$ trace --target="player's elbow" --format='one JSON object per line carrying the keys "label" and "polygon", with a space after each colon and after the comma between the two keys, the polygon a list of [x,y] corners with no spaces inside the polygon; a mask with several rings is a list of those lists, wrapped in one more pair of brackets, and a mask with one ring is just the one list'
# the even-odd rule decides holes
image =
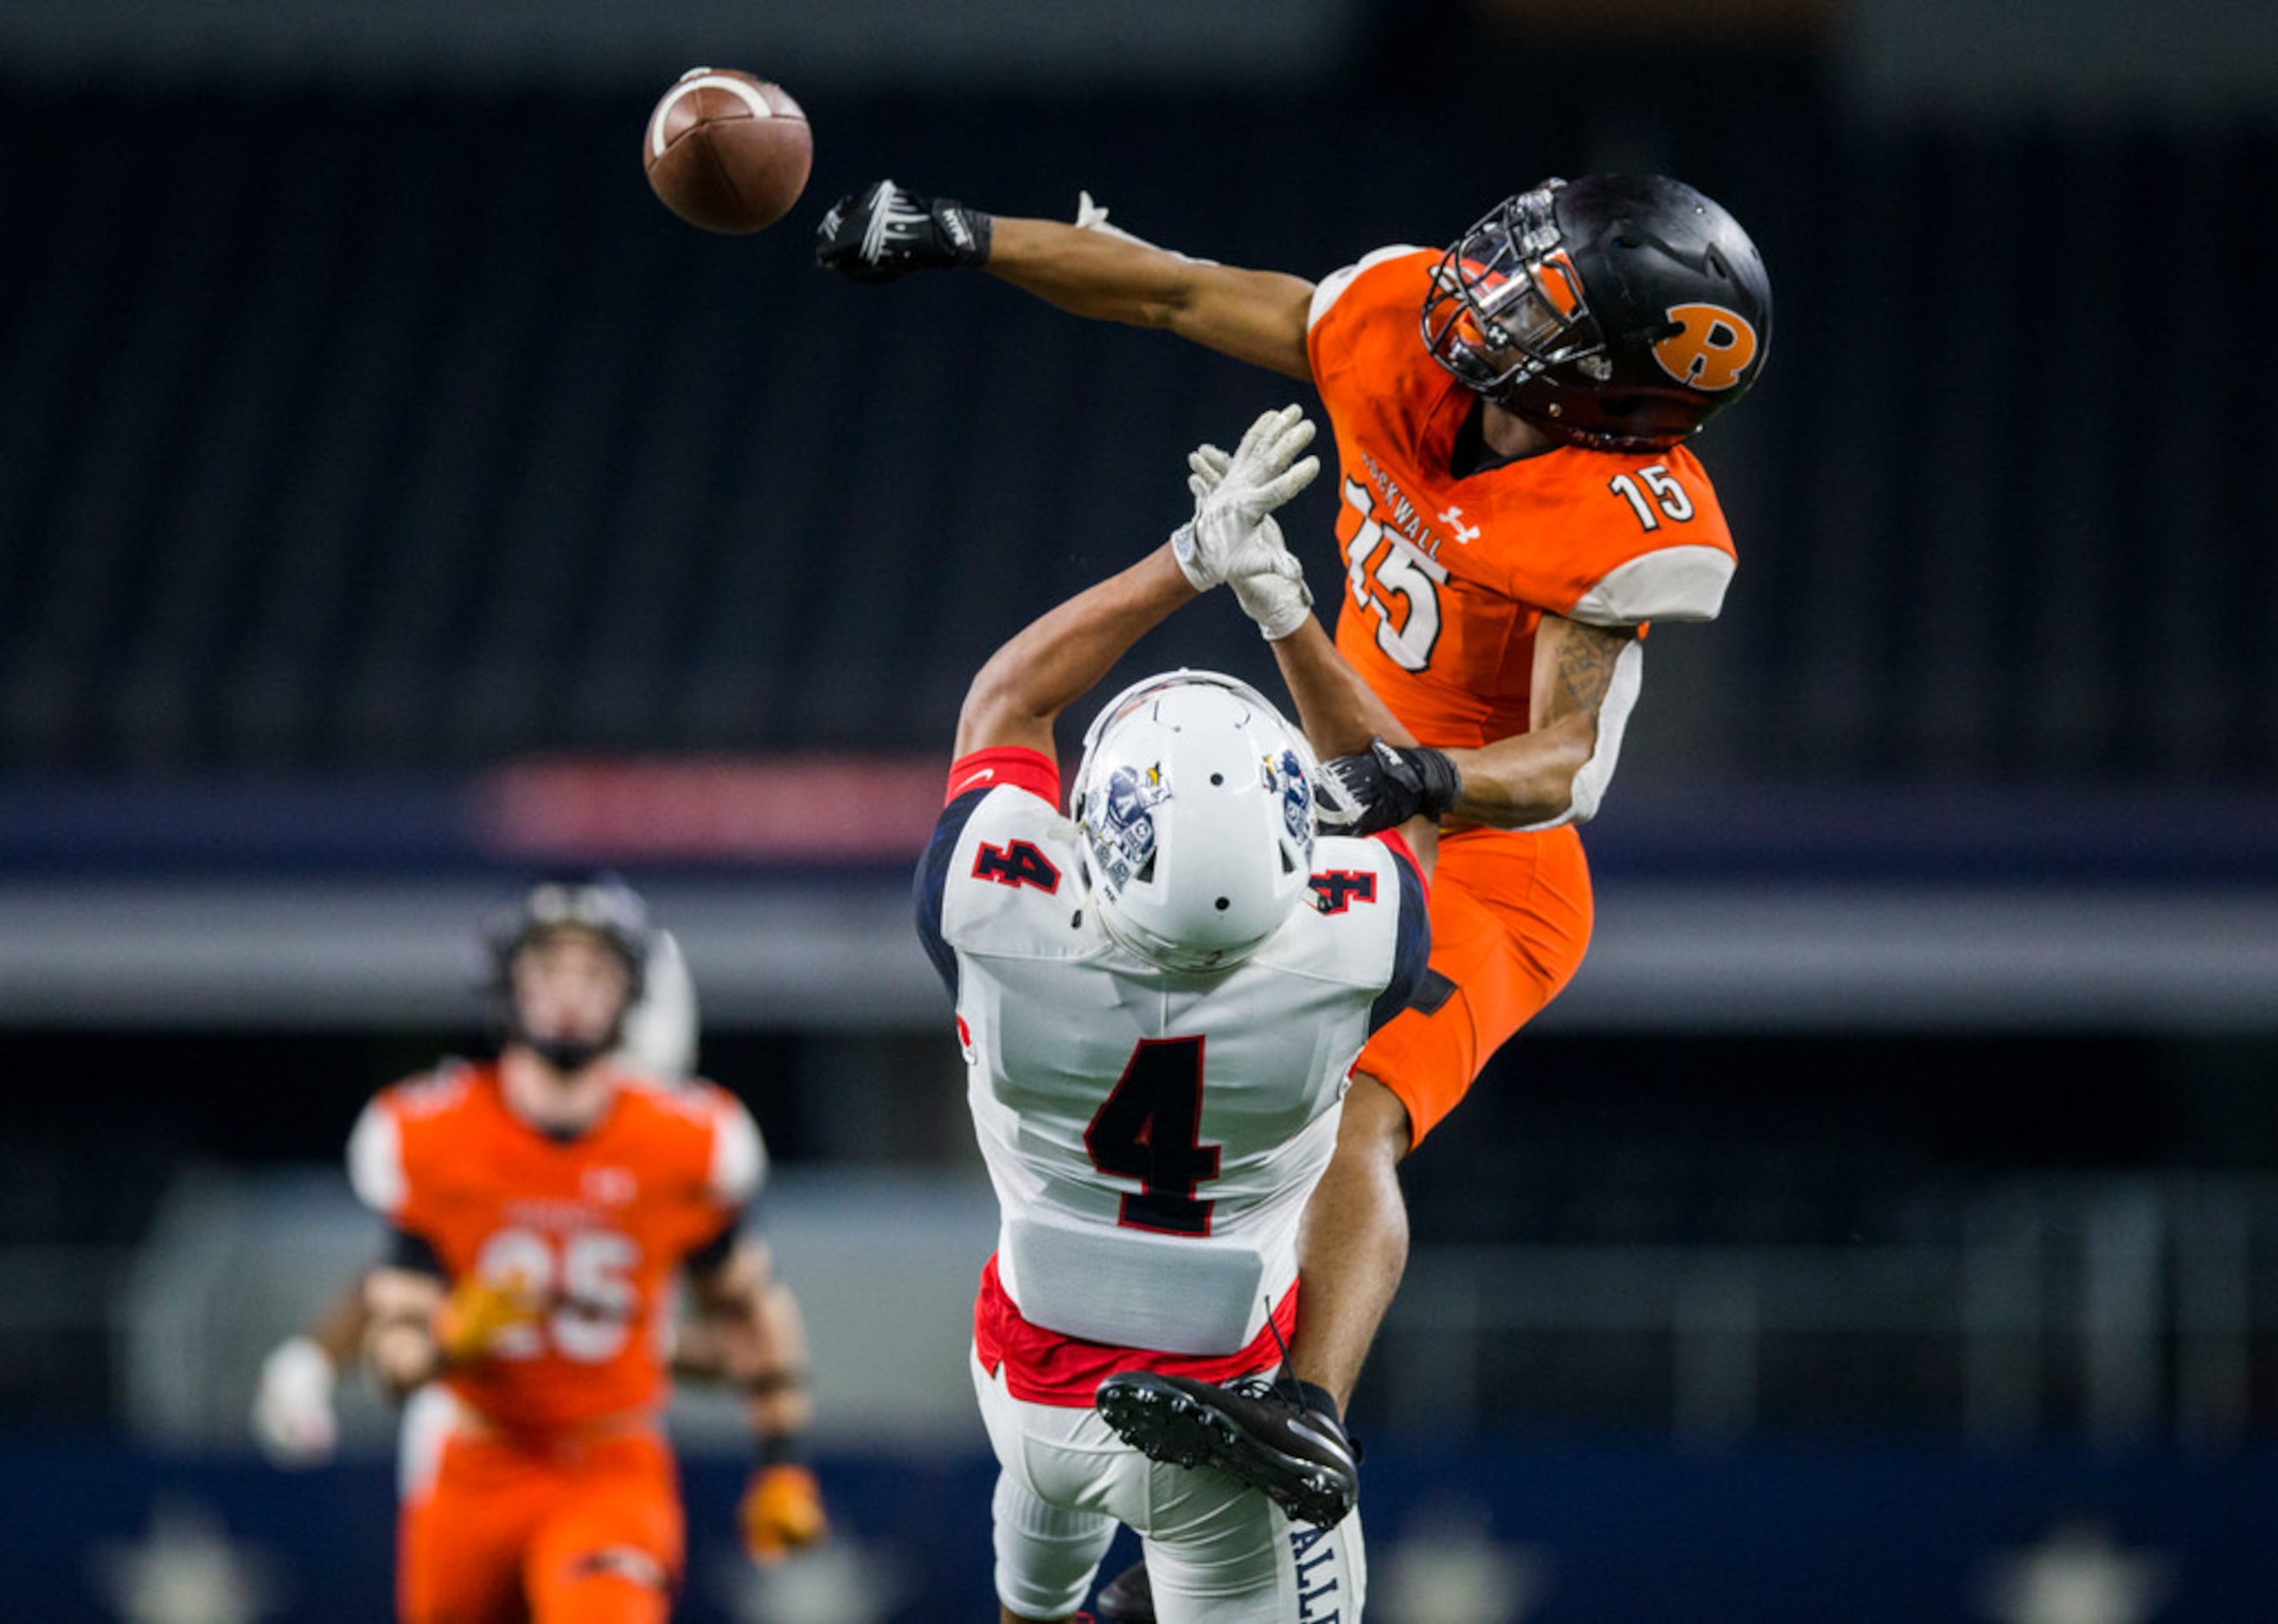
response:
{"label": "player's elbow", "polygon": [[[1036,705],[1011,668],[999,669],[994,661],[975,676],[960,707],[957,728],[957,755],[1025,737],[1039,727]],[[1051,718],[1044,717],[1041,724],[1048,732]]]}
{"label": "player's elbow", "polygon": [[1613,752],[1602,748],[1599,730],[1594,726],[1588,731],[1586,743],[1557,762],[1556,787],[1547,797],[1548,810],[1539,822],[1523,827],[1579,826],[1592,820],[1599,810],[1611,776]]}

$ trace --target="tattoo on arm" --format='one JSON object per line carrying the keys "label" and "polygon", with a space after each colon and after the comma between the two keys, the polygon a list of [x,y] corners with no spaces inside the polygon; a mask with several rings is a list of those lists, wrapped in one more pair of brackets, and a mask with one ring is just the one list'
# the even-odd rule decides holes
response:
{"label": "tattoo on arm", "polygon": [[1568,622],[1556,652],[1554,688],[1548,700],[1547,718],[1579,713],[1594,717],[1609,690],[1620,654],[1636,637],[1633,629],[1609,629]]}

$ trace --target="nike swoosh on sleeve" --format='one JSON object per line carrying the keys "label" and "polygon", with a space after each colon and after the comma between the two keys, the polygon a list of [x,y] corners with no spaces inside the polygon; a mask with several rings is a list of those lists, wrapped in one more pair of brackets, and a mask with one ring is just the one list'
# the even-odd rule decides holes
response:
{"label": "nike swoosh on sleeve", "polygon": [[969,775],[952,791],[952,798],[977,784],[992,781],[995,775],[993,767],[979,770]]}

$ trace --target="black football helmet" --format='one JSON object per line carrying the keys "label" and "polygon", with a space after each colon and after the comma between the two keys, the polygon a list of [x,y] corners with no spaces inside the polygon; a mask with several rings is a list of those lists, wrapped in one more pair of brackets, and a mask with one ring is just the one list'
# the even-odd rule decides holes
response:
{"label": "black football helmet", "polygon": [[[509,1038],[531,1048],[562,1072],[576,1071],[618,1045],[625,1018],[642,997],[654,938],[644,899],[619,878],[605,874],[583,879],[546,881],[531,888],[519,903],[500,914],[486,933],[486,945],[499,1018]],[[623,962],[629,982],[625,1002],[609,1033],[600,1041],[539,1038],[524,1030],[513,989],[513,967],[517,956],[534,941],[565,927],[583,929],[597,936]]]}
{"label": "black football helmet", "polygon": [[1563,440],[1599,450],[1663,449],[1688,437],[1755,382],[1769,348],[1772,316],[1770,284],[1756,247],[1727,211],[1692,187],[1667,178],[1594,174],[1569,182],[1557,179],[1506,200],[1468,230],[1440,261],[1420,319],[1429,352],[1461,382]]}

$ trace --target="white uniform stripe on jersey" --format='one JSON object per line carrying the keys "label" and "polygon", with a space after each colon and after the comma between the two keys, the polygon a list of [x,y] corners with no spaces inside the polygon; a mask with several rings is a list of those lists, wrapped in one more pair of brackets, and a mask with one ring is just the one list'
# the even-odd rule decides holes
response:
{"label": "white uniform stripe on jersey", "polygon": [[400,1130],[393,1112],[378,1101],[367,1103],[350,1135],[347,1157],[352,1188],[361,1201],[373,1211],[392,1218],[401,1211],[409,1193],[402,1162]]}
{"label": "white uniform stripe on jersey", "polygon": [[764,1144],[752,1115],[738,1102],[725,1102],[716,1113],[710,1174],[712,1199],[724,1205],[739,1208],[749,1203],[764,1182],[768,1163]]}

